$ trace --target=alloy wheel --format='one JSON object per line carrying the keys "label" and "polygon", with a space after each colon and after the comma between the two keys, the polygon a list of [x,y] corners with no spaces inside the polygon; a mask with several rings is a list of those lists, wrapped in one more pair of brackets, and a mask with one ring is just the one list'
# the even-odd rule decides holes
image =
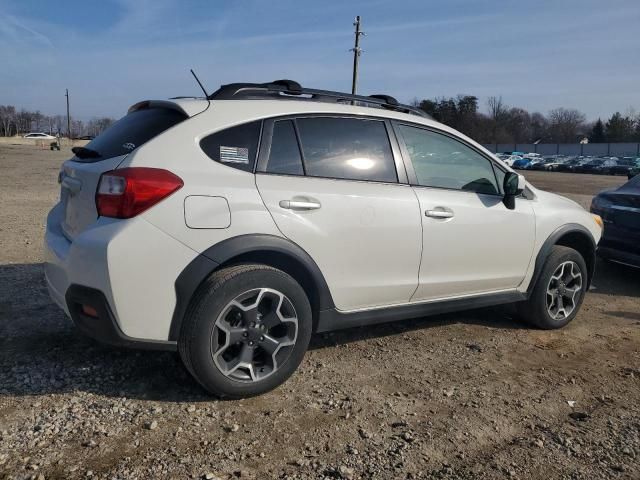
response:
{"label": "alloy wheel", "polygon": [[548,312],[552,319],[559,321],[563,320],[571,315],[576,308],[583,282],[582,274],[578,265],[572,261],[566,261],[559,265],[550,279],[547,289],[546,299]]}
{"label": "alloy wheel", "polygon": [[276,372],[289,356],[296,342],[298,331],[298,318],[292,302],[282,293],[276,290],[267,288],[258,288],[242,293],[227,304],[215,322],[211,340],[211,349],[214,362],[222,374],[231,379],[242,382],[254,382],[262,380]]}

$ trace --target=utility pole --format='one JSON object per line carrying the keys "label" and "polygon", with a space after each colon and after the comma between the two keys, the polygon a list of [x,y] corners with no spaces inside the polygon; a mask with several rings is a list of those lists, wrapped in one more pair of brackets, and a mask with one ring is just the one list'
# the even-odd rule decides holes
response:
{"label": "utility pole", "polygon": [[354,52],[353,66],[352,89],[352,94],[356,95],[357,87],[358,73],[359,59],[362,52],[361,48],[359,46],[360,36],[365,35],[365,33],[360,31],[361,21],[360,16],[356,16],[354,24],[355,28],[355,43],[354,48],[350,50]]}
{"label": "utility pole", "polygon": [[67,131],[68,139],[71,140],[70,120],[69,105],[69,98],[68,89],[66,89],[66,95],[65,93],[66,98],[67,118]]}

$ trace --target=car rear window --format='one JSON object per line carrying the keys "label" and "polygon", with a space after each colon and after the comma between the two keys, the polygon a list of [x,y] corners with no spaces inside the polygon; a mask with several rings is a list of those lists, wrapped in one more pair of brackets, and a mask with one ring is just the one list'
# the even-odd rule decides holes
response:
{"label": "car rear window", "polygon": [[161,108],[146,108],[131,112],[116,122],[101,134],[87,144],[84,148],[96,152],[99,156],[87,156],[77,155],[79,162],[90,163],[126,154],[157,136],[166,130],[188,118],[186,114],[173,109]]}

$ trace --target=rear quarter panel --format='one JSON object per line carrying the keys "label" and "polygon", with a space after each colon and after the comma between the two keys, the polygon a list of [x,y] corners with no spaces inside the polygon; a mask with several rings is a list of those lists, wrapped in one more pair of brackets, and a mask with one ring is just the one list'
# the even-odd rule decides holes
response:
{"label": "rear quarter panel", "polygon": [[[150,167],[166,169],[179,176],[185,184],[182,188],[149,210],[143,213],[141,217],[198,253],[227,238],[249,233],[280,235],[257,190],[254,174],[226,166],[216,162],[207,156],[200,147],[199,140],[212,133],[239,124],[248,122],[258,117],[244,112],[212,106],[205,112],[189,119],[173,128],[167,135],[163,134],[144,145],[128,157],[121,167]],[[189,228],[185,221],[185,199],[189,196],[223,197],[228,202],[230,213],[230,222],[226,228]]]}

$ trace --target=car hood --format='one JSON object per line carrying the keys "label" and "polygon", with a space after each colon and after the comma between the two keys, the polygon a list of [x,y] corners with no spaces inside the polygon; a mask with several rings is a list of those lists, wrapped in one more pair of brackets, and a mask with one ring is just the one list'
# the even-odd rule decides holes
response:
{"label": "car hood", "polygon": [[586,210],[580,204],[573,200],[564,196],[557,194],[545,191],[537,190],[536,194],[542,203],[543,202],[547,205],[551,205],[566,208],[577,208],[581,210]]}
{"label": "car hood", "polygon": [[620,187],[604,190],[597,195],[597,197],[606,199],[614,204],[621,206],[625,206],[637,208],[640,208],[640,187],[628,183]]}

